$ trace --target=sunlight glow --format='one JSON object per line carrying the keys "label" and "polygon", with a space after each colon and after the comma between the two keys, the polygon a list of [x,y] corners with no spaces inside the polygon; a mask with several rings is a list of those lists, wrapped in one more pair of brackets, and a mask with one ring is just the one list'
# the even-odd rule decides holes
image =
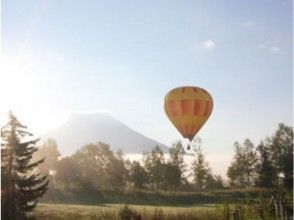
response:
{"label": "sunlight glow", "polygon": [[[23,55],[25,56],[11,57],[3,53],[1,54],[0,85],[0,124],[2,125],[6,122],[7,118],[7,114],[10,109],[19,119],[23,123],[28,126],[35,131],[42,130],[42,127],[46,128],[49,123],[50,125],[50,119],[46,117],[42,119],[42,123],[31,125],[30,123],[34,121],[39,121],[42,116],[42,106],[45,100],[42,96],[41,82],[41,78],[36,69],[36,64],[33,57],[29,54]],[[32,120],[37,118],[39,120]]]}

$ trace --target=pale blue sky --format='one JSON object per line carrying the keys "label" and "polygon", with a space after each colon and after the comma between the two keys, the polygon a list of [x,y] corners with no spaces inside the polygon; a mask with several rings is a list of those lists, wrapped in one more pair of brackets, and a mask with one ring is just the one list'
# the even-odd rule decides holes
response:
{"label": "pale blue sky", "polygon": [[[0,92],[1,103],[0,108],[1,121],[5,119],[8,109],[12,109],[18,116],[38,134],[58,125],[72,112],[85,112],[106,111],[129,126],[147,136],[167,144],[181,137],[165,116],[163,109],[163,98],[170,89],[184,85],[193,85],[202,87],[210,92],[214,100],[214,110],[209,120],[199,133],[203,140],[206,153],[230,154],[234,140],[243,141],[247,136],[257,143],[262,137],[272,134],[280,121],[292,126],[293,100],[293,6],[291,0],[261,0],[169,1],[71,1],[3,0],[2,5],[2,41],[3,69],[1,73]],[[11,91],[13,85],[18,88]]]}

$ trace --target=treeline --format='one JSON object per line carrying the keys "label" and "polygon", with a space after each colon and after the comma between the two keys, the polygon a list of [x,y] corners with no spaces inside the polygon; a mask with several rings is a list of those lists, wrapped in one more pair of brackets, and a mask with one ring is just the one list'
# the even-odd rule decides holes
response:
{"label": "treeline", "polygon": [[35,154],[35,159],[38,160],[44,157],[46,158],[45,162],[40,165],[38,169],[43,173],[50,173],[50,184],[51,188],[58,188],[64,190],[83,190],[104,191],[115,190],[136,189],[180,191],[198,191],[229,188],[236,187],[240,188],[245,187],[255,187],[274,188],[281,187],[292,190],[293,172],[293,129],[281,123],[273,136],[261,141],[259,145],[255,147],[249,139],[246,139],[243,144],[237,142],[234,144],[235,150],[235,155],[232,162],[227,171],[228,180],[226,181],[219,175],[214,175],[205,157],[199,140],[193,142],[192,146],[194,158],[190,170],[184,160],[185,150],[183,144],[179,141],[175,142],[169,150],[169,156],[166,158],[160,148],[156,146],[149,152],[143,154],[142,160],[138,161],[132,161],[124,159],[123,151],[113,152],[108,145],[100,142],[86,145],[84,146],[74,154],[60,159],[57,144],[54,140],[50,139],[43,144]]}
{"label": "treeline", "polygon": [[48,139],[39,149],[34,158],[38,160],[45,157],[47,159],[38,168],[41,173],[50,173],[51,183],[51,187],[67,190],[86,190],[102,191],[130,189],[169,190],[169,191],[182,190],[188,190],[221,189],[225,187],[224,182],[221,176],[213,175],[210,167],[205,159],[199,142],[195,142],[194,147],[194,157],[192,173],[188,172],[184,159],[185,152],[183,144],[179,141],[175,142],[169,150],[169,156],[166,160],[162,151],[159,146],[155,146],[151,152],[145,152],[141,161],[132,161],[125,159],[122,151],[112,152],[110,146],[101,142],[85,145],[73,155],[59,159],[60,155],[58,151],[57,143],[53,139]]}
{"label": "treeline", "polygon": [[229,183],[231,187],[254,187],[277,188],[284,188],[289,190],[293,190],[293,128],[280,123],[279,126],[275,133],[271,137],[267,137],[256,146],[248,139],[247,139],[241,144],[237,142],[234,144],[235,150],[235,154],[232,162],[227,171],[227,175],[229,179]]}

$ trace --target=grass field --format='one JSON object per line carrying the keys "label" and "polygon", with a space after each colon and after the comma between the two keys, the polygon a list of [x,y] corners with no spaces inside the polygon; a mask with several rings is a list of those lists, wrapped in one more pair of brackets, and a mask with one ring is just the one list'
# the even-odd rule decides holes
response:
{"label": "grass field", "polygon": [[[31,219],[42,220],[92,220],[96,219],[105,220],[123,219],[128,220],[134,219],[153,220],[219,220],[226,219],[226,208],[222,205],[206,204],[188,207],[156,206],[144,206],[136,205],[126,206],[119,204],[106,204],[97,206],[75,205],[56,204],[40,203],[36,209],[30,215]],[[258,214],[247,210],[243,214],[243,219],[259,219]],[[235,204],[229,207],[233,212]],[[229,219],[233,219],[232,211]],[[268,220],[273,218],[264,218]],[[139,213],[141,218],[138,217]]]}
{"label": "grass field", "polygon": [[136,215],[140,214],[142,219],[155,219],[153,220],[165,219],[222,219],[223,209],[219,206],[208,204],[210,205],[203,205],[188,207],[152,206],[148,206],[132,205],[127,208],[123,205],[113,204],[108,204],[96,206],[74,205],[54,204],[50,204],[42,203],[29,215],[38,220],[44,219],[45,220],[62,220],[76,220],[80,219],[85,220],[99,219],[103,220],[122,219],[124,214],[126,213],[126,209],[130,210],[133,214],[131,219],[136,219]]}
{"label": "grass field", "polygon": [[[113,192],[106,192],[97,194],[93,193],[84,193],[68,192],[61,194],[54,193],[53,196],[47,196],[30,215],[30,219],[43,220],[92,220],[96,219],[105,220],[112,220],[116,219],[129,220],[215,220],[233,220],[233,214],[237,210],[242,220],[253,219],[260,219],[260,209],[262,208],[263,215],[262,219],[269,220],[273,219],[273,213],[266,204],[266,199],[270,197],[271,191],[262,189],[249,189],[239,190],[224,190],[198,193],[186,192],[177,192],[173,193],[162,191],[156,193],[145,191],[117,193]],[[292,199],[288,196],[289,204],[292,204]]]}

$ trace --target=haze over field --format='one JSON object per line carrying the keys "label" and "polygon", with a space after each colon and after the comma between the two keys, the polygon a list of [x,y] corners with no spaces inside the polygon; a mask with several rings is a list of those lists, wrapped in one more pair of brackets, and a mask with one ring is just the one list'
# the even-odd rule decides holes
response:
{"label": "haze over field", "polygon": [[273,133],[278,123],[293,124],[293,20],[293,1],[262,0],[258,1],[185,1],[85,1],[31,1],[8,0],[2,3],[1,51],[0,94],[0,125],[4,123],[9,109],[38,136],[62,125],[73,112],[98,112],[105,111],[142,135],[168,146],[174,141],[183,138],[168,120],[163,110],[163,98],[170,89],[184,85],[195,85],[207,89],[214,99],[214,109],[210,118],[197,135],[202,138],[204,150],[209,157],[215,155],[215,161],[222,160],[224,169],[230,161],[234,141],[242,141],[248,137],[256,144],[264,137]]}
{"label": "haze over field", "polygon": [[[114,152],[119,149],[123,150],[126,159],[141,161],[144,152],[151,151],[157,144],[167,154],[170,146],[166,146],[135,131],[111,116],[107,113],[77,113],[72,115],[66,122],[57,128],[45,133],[41,138],[41,142],[47,140],[48,138],[52,138],[58,142],[58,149],[63,157],[68,156],[74,153],[86,144],[93,143],[100,141],[109,144],[111,148]],[[206,154],[208,162],[209,161],[214,173],[219,174],[225,177],[227,167],[231,161],[233,153],[227,154],[209,153],[211,154]],[[194,157],[188,154],[193,151],[188,151],[186,156],[184,158],[187,163],[190,167]],[[169,155],[165,154],[166,159]]]}

